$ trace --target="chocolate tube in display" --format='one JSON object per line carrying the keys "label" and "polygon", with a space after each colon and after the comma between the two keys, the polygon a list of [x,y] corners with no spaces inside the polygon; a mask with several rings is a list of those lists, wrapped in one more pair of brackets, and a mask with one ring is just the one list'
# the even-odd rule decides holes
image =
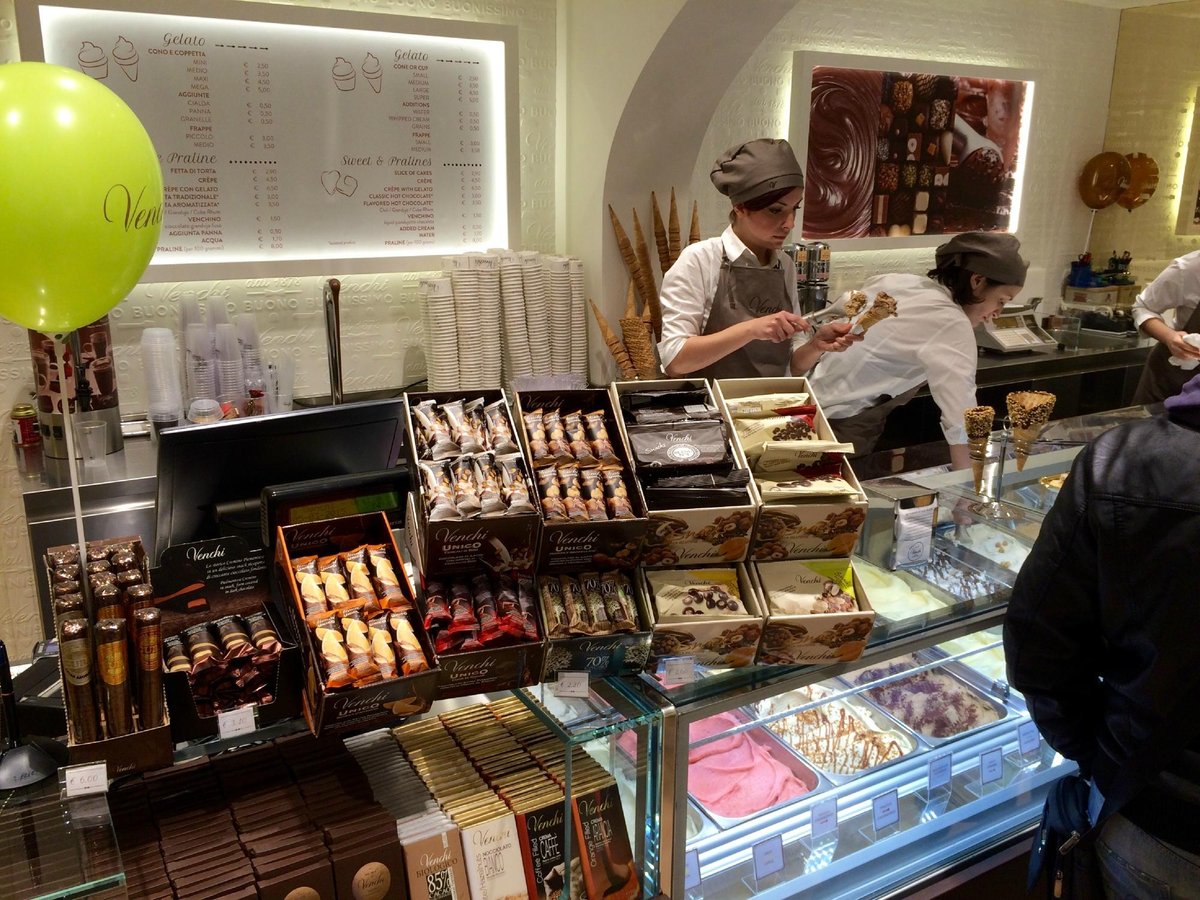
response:
{"label": "chocolate tube in display", "polygon": [[163,725],[162,651],[161,613],[156,607],[140,608],[132,613],[136,631],[136,650],[139,672],[139,710],[142,729],[149,729]]}
{"label": "chocolate tube in display", "polygon": [[74,618],[86,619],[86,612],[84,599],[81,592],[55,598],[53,602],[54,617],[56,633],[64,620]]}
{"label": "chocolate tube in display", "polygon": [[113,738],[133,732],[132,705],[129,679],[128,650],[126,642],[126,625],[124,619],[100,619],[96,625],[96,654],[100,679],[103,689],[104,707],[108,736]]}
{"label": "chocolate tube in display", "polygon": [[92,590],[96,606],[96,620],[107,619],[124,618],[124,608],[121,602],[121,590],[113,584],[106,584]]}
{"label": "chocolate tube in display", "polygon": [[90,625],[86,619],[69,618],[61,623],[59,633],[60,653],[64,678],[64,692],[71,731],[77,743],[90,743],[100,739],[99,719],[93,689],[93,681]]}

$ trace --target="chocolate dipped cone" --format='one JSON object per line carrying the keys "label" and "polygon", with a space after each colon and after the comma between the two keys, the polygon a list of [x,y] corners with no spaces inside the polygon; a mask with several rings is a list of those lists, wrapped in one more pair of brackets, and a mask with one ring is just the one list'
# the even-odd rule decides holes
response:
{"label": "chocolate dipped cone", "polygon": [[964,411],[964,424],[968,439],[968,444],[974,477],[974,488],[977,494],[981,491],[987,456],[988,443],[994,420],[995,412],[990,406],[971,407]]}
{"label": "chocolate dipped cone", "polygon": [[1006,396],[1006,403],[1012,427],[1015,453],[1018,471],[1022,471],[1033,445],[1037,441],[1053,410],[1056,398],[1054,394],[1042,391],[1019,391],[1010,393]]}

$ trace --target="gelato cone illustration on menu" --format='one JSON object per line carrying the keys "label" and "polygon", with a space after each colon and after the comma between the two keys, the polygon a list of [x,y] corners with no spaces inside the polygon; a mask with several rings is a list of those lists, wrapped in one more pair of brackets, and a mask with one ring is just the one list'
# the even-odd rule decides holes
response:
{"label": "gelato cone illustration on menu", "polygon": [[81,71],[85,74],[98,80],[106,79],[108,73],[108,56],[102,48],[88,41],[84,41],[77,56]]}
{"label": "gelato cone illustration on menu", "polygon": [[138,72],[139,56],[134,44],[121,35],[112,51],[112,58],[120,67],[123,73],[133,82],[138,81]]}
{"label": "gelato cone illustration on menu", "polygon": [[896,300],[884,292],[880,292],[861,314],[855,324],[855,331],[863,335],[872,327],[887,318],[898,316]]}
{"label": "gelato cone illustration on menu", "polygon": [[1008,412],[1012,427],[1018,472],[1023,469],[1033,443],[1037,440],[1052,413],[1056,399],[1054,394],[1042,391],[1020,391],[1009,393],[1006,398]]}
{"label": "gelato cone illustration on menu", "polygon": [[338,90],[347,92],[354,90],[356,82],[356,71],[350,61],[338,56],[332,68],[332,75],[334,83]]}
{"label": "gelato cone illustration on menu", "polygon": [[981,490],[987,455],[988,443],[994,420],[995,412],[991,407],[980,406],[966,409],[964,413],[964,422],[968,440],[969,453],[972,463],[974,478],[974,489],[977,494]]}
{"label": "gelato cone illustration on menu", "polygon": [[373,91],[378,95],[381,91],[382,69],[378,59],[373,53],[368,53],[365,58],[362,64],[361,69],[362,74],[368,81]]}

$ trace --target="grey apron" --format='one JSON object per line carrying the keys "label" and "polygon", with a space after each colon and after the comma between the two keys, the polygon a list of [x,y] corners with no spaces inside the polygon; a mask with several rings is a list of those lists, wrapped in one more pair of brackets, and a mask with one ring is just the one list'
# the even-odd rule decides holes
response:
{"label": "grey apron", "polygon": [[[1170,354],[1165,344],[1156,341],[1146,362],[1132,400],[1133,404],[1148,404],[1162,401],[1171,396],[1180,393],[1184,385],[1199,373],[1197,369],[1186,370],[1169,364]],[[1191,314],[1181,330],[1190,333],[1200,331],[1200,303]]]}
{"label": "grey apron", "polygon": [[[782,267],[768,268],[732,264],[726,256],[722,262],[720,274],[711,309],[703,331],[705,335],[717,333],[739,323],[785,310],[794,311]],[[792,346],[790,339],[777,343],[764,340],[755,340],[695,373],[696,376],[714,379],[749,377],[780,377],[789,375]]]}
{"label": "grey apron", "polygon": [[855,451],[851,458],[860,458],[872,452],[884,429],[888,415],[894,410],[906,404],[914,398],[920,389],[921,384],[893,397],[886,397],[878,403],[846,418],[827,420],[839,442],[854,443]]}

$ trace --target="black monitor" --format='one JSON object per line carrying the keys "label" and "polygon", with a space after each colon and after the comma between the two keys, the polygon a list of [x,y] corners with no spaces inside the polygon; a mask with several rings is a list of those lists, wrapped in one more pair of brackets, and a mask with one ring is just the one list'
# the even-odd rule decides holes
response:
{"label": "black monitor", "polygon": [[404,400],[397,398],[303,410],[164,430],[159,437],[157,469],[157,524],[154,559],[168,546],[228,535],[243,535],[251,546],[261,546],[260,499],[264,486],[375,471],[395,467],[401,453],[404,431]]}

